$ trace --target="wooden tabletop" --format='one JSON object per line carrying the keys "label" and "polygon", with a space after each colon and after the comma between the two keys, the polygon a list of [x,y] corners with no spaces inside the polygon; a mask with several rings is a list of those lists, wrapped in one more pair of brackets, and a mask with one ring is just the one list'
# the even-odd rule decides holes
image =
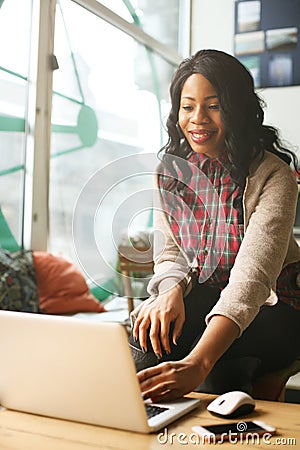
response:
{"label": "wooden tabletop", "polygon": [[[164,435],[159,434],[163,431],[149,435],[140,434],[50,418],[8,410],[0,411],[0,450],[89,450],[93,449],[110,450],[150,450],[168,448],[172,449],[195,448],[205,448],[210,444],[197,444],[191,428],[195,425],[207,425],[228,422],[226,420],[214,417],[206,411],[206,406],[215,397],[205,394],[192,394],[202,399],[200,407],[166,428]],[[244,442],[235,444],[231,443],[224,443],[221,448],[244,449],[248,447],[254,449],[278,449],[286,448],[295,450],[300,448],[300,405],[294,404],[258,401],[254,413],[238,420],[240,421],[254,419],[261,420],[277,428],[277,434],[264,442],[262,438],[252,444]]]}

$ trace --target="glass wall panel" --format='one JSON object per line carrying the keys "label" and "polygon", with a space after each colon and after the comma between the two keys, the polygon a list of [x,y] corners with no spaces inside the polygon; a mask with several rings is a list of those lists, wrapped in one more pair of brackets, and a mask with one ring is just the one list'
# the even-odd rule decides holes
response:
{"label": "glass wall panel", "polygon": [[[5,0],[0,2],[0,56],[0,147],[1,151],[0,166],[0,206],[6,220],[15,238],[21,244],[23,190],[24,153],[25,143],[25,120],[27,106],[26,102],[30,36],[31,0]],[[0,235],[0,245],[4,236]]]}
{"label": "glass wall panel", "polygon": [[179,0],[97,0],[102,4],[129,22],[134,22],[139,26],[147,33],[158,40],[178,51],[178,36],[179,14]]}
{"label": "glass wall panel", "polygon": [[106,281],[113,275],[117,260],[117,246],[128,233],[128,227],[133,234],[136,229],[147,228],[151,223],[152,189],[152,173],[157,162],[155,155],[166,139],[163,125],[169,108],[168,87],[174,68],[164,60],[136,42],[130,37],[70,0],[61,0],[57,10],[55,34],[55,53],[60,68],[54,72],[54,91],[53,96],[50,187],[50,251],[63,254],[81,265],[89,278]]}

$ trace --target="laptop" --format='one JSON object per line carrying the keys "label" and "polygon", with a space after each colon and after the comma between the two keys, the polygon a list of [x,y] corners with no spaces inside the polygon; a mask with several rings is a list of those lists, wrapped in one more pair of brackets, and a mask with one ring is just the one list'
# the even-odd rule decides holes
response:
{"label": "laptop", "polygon": [[[0,311],[0,403],[3,407],[24,412],[143,433],[148,433],[159,430],[198,406],[200,400],[184,397],[174,402],[158,404],[145,403],[142,398],[138,382],[125,328],[120,323],[102,323],[71,317],[4,311]],[[149,413],[153,417],[147,418],[147,408]]]}

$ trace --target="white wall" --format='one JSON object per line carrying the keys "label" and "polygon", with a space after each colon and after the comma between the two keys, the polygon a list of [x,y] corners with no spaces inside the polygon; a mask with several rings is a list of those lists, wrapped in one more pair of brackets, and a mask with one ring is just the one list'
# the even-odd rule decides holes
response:
{"label": "white wall", "polygon": [[[200,49],[207,48],[212,48],[225,51],[229,53],[233,54],[234,23],[234,0],[192,0],[192,30],[191,47],[192,53]],[[280,129],[283,139],[288,140],[292,145],[300,147],[300,126],[299,119],[300,97],[300,86],[292,87],[259,89],[260,96],[264,99],[267,104],[265,111],[265,123],[271,125],[275,126]]]}

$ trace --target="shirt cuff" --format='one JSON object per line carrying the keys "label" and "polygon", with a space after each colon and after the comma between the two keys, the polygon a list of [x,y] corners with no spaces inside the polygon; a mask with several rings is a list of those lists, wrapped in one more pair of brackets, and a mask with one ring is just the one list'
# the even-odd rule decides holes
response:
{"label": "shirt cuff", "polygon": [[180,282],[177,278],[171,277],[169,277],[164,279],[159,283],[158,288],[159,295],[167,292],[175,287],[175,286],[180,285],[182,289],[183,294],[184,292],[186,287],[186,283],[185,280],[181,280]]}

